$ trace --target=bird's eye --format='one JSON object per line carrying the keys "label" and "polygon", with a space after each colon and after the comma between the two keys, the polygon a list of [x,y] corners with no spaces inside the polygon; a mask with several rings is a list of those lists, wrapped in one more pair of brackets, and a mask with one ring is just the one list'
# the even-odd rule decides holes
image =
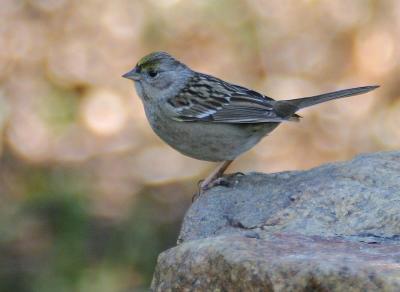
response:
{"label": "bird's eye", "polygon": [[157,76],[158,74],[158,72],[154,70],[150,70],[148,73],[149,76],[153,78]]}

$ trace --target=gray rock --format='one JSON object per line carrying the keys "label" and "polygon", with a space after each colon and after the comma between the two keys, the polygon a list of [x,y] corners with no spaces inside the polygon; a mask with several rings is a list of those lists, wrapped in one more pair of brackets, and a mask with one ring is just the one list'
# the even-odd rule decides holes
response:
{"label": "gray rock", "polygon": [[160,255],[153,281],[153,289],[157,291],[346,291],[400,291],[400,249],[398,245],[391,244],[375,245],[343,241],[331,238],[324,239],[316,237],[297,236],[285,234],[268,235],[261,240],[231,234],[217,236],[210,239],[202,239],[188,242],[165,252]]}
{"label": "gray rock", "polygon": [[160,254],[151,289],[159,291],[211,291],[400,291],[400,152],[386,152],[359,156],[348,162],[327,164],[307,171],[287,172],[272,174],[252,173],[232,179],[232,187],[214,187],[193,204],[186,214],[177,247]]}

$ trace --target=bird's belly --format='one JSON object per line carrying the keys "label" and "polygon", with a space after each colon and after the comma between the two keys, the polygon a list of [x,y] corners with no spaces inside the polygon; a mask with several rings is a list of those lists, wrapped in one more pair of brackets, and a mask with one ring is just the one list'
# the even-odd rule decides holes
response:
{"label": "bird's belly", "polygon": [[159,137],[172,147],[183,154],[200,160],[213,161],[219,161],[232,160],[258,143],[263,137],[274,129],[280,123],[248,124],[227,124],[207,122],[179,122],[166,117],[151,115],[147,115],[152,128]]}

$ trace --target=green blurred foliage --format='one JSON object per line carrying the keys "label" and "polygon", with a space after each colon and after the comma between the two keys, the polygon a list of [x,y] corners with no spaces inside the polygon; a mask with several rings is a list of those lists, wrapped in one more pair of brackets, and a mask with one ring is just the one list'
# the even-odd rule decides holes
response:
{"label": "green blurred foliage", "polygon": [[88,191],[81,170],[51,166],[42,167],[27,165],[16,160],[10,155],[3,155],[1,185],[6,186],[11,184],[7,180],[10,175],[18,182],[18,187],[23,190],[21,194],[25,197],[16,202],[5,196],[0,215],[0,291],[119,291],[146,290],[150,282],[158,253],[175,244],[182,214],[173,220],[164,220],[162,214],[177,211],[167,200],[161,203],[153,197],[162,191],[157,188],[145,190],[138,197],[137,201],[131,207],[126,218],[116,221],[98,217],[90,211],[90,202],[84,194]]}

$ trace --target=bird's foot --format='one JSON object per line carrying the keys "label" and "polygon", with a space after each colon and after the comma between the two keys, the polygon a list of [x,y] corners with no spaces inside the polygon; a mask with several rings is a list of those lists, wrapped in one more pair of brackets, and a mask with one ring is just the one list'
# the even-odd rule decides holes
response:
{"label": "bird's foot", "polygon": [[217,186],[232,187],[238,183],[238,177],[246,175],[245,174],[241,172],[237,172],[235,173],[229,174],[219,177],[212,182],[210,188]]}
{"label": "bird's foot", "polygon": [[204,180],[200,180],[198,183],[198,192],[192,196],[192,202],[193,202],[199,198],[203,193],[212,188],[218,186],[231,187],[237,184],[238,183],[238,179],[236,179],[240,176],[244,176],[245,174],[241,172],[236,172],[238,173],[234,173],[221,176],[212,181],[207,184],[203,184]]}
{"label": "bird's foot", "polygon": [[205,191],[203,185],[202,187],[204,180],[204,179],[200,180],[199,180],[197,184],[198,186],[198,190],[192,197],[192,203],[198,199],[202,194]]}

